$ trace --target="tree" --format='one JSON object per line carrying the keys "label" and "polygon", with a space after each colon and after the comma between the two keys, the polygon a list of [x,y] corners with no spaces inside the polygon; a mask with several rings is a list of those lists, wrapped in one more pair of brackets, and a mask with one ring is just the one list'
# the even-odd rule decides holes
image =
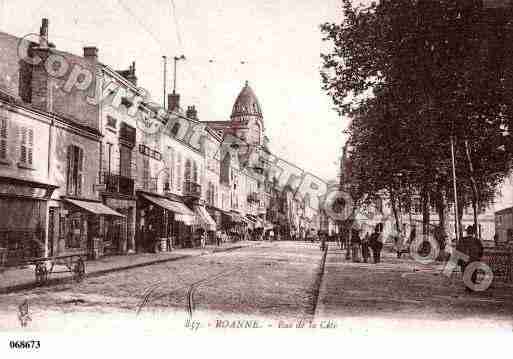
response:
{"label": "tree", "polygon": [[[429,206],[433,203],[441,215],[439,220],[443,226],[446,204],[454,201],[452,187],[450,137],[456,138],[456,167],[459,203],[463,206],[472,203],[477,223],[477,207],[490,203],[496,188],[511,169],[512,149],[504,133],[513,129],[513,70],[497,55],[496,36],[496,24],[478,0],[406,0],[382,1],[366,7],[354,7],[350,0],[342,0],[344,18],[341,24],[325,23],[321,27],[325,40],[334,44],[330,53],[322,54],[323,66],[321,73],[324,88],[330,96],[340,114],[352,117],[352,121],[347,131],[351,148],[350,156],[354,174],[352,178],[361,192],[370,195],[386,190],[395,206],[415,193],[422,194],[425,224],[429,223]],[[510,46],[503,42],[505,54],[512,52]]]}

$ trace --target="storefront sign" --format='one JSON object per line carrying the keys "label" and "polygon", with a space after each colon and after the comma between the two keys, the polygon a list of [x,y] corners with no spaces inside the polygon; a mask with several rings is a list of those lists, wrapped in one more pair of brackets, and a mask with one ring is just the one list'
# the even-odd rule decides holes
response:
{"label": "storefront sign", "polygon": [[38,198],[45,198],[47,191],[45,188],[37,188],[16,184],[0,183],[0,194],[4,194],[20,196],[24,196]]}

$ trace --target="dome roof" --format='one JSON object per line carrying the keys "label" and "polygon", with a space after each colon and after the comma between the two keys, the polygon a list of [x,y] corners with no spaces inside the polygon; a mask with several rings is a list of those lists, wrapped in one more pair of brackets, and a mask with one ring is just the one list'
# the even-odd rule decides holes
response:
{"label": "dome roof", "polygon": [[246,80],[244,88],[242,89],[237,98],[233,107],[231,117],[232,120],[236,119],[245,118],[248,116],[256,116],[262,118],[262,113],[260,105],[256,96],[252,89]]}

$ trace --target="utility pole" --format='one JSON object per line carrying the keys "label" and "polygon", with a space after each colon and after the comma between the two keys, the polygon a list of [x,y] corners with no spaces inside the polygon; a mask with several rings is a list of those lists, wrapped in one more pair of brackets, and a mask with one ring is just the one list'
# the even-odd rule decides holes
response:
{"label": "utility pole", "polygon": [[177,62],[181,60],[185,60],[186,59],[184,55],[183,54],[180,56],[175,56],[174,59],[174,75],[173,90],[173,94],[177,93],[176,92],[176,88],[177,72]]}
{"label": "utility pole", "polygon": [[165,110],[166,106],[166,91],[167,73],[167,58],[164,54],[164,56],[162,56],[163,60],[163,107]]}

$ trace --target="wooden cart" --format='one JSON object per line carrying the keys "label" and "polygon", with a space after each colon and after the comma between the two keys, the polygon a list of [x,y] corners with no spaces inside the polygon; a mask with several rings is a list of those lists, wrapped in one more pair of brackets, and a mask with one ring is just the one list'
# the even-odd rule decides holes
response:
{"label": "wooden cart", "polygon": [[[76,254],[72,254],[59,256],[38,258],[28,260],[26,264],[32,264],[36,267],[34,268],[36,283],[39,285],[44,285],[51,274],[71,272],[73,280],[80,283],[85,277],[86,270],[85,267],[85,261],[88,255],[84,253],[78,253]],[[64,266],[67,270],[62,270],[54,271],[55,265]]]}

